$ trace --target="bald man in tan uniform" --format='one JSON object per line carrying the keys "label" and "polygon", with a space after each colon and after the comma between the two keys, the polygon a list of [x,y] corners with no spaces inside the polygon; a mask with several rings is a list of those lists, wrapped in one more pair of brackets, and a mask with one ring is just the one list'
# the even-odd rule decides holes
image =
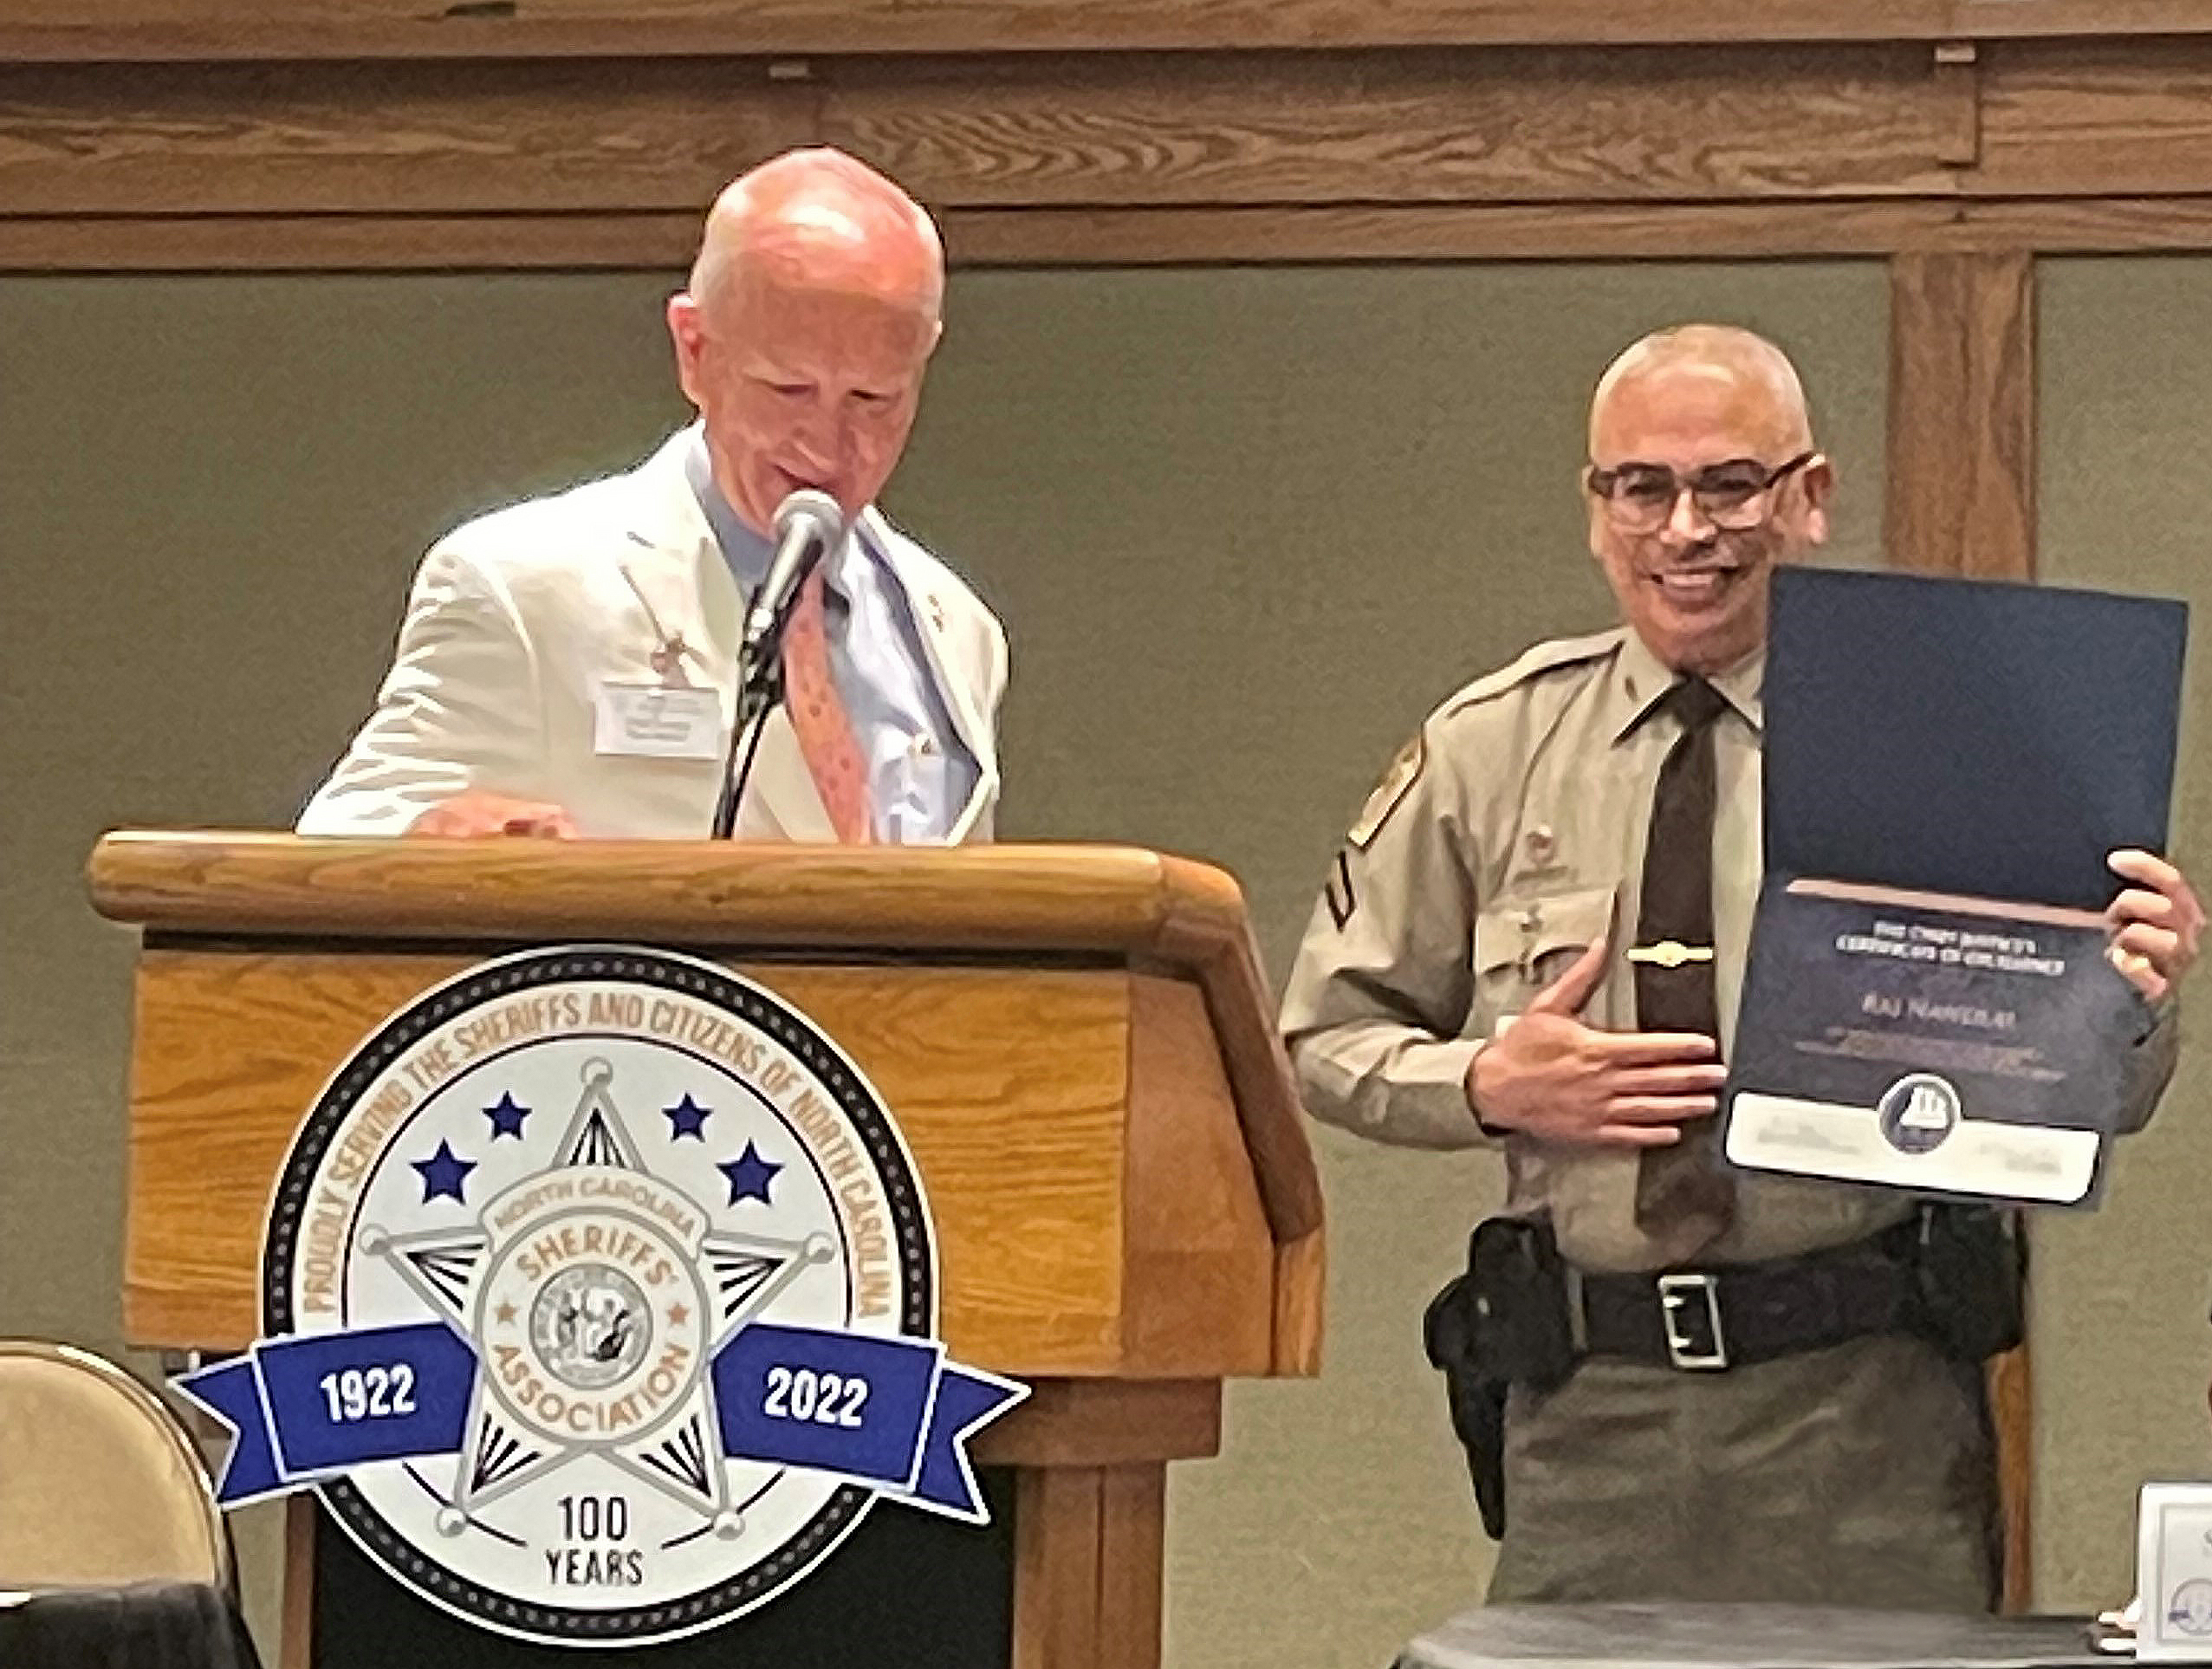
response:
{"label": "bald man in tan uniform", "polygon": [[[1710,1127],[1737,1004],[1760,868],[1761,686],[1770,573],[1825,538],[1832,467],[1816,448],[1798,377],[1779,349],[1745,331],[1688,326],[1636,343],[1605,374],[1591,414],[1590,541],[1626,622],[1610,633],[1545,644],[1446,700],[1385,774],[1333,867],[1287,989],[1282,1024],[1310,1111],[1372,1139],[1417,1147],[1497,1147],[1507,1160],[1509,1218],[1550,1225],[1573,1360],[1562,1377],[1513,1385],[1504,1407],[1504,1528],[1492,1599],[1748,1601],[1982,1609],[1995,1595],[1995,1476],[1978,1363],[1904,1316],[1918,1202],[1896,1192],[1751,1175],[1734,1177],[1722,1213],[1639,1209],[1639,1190],[1664,1156]],[[1692,723],[1710,730],[1710,996],[1719,1033],[1639,1029],[1636,946],[1645,850],[1661,770]],[[2202,913],[2182,875],[2150,854],[2116,854],[2111,958],[2144,996],[2142,1039],[2131,1055],[2131,1123],[2146,1120],[2174,1064],[2170,990],[2195,956]],[[1703,704],[1691,718],[1678,700],[1693,682]]]}

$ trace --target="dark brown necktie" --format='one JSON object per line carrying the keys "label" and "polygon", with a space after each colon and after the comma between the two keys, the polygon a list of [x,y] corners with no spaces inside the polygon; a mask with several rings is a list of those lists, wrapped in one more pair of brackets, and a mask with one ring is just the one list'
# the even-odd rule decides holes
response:
{"label": "dark brown necktie", "polygon": [[[1675,714],[1683,729],[1662,765],[1655,791],[1645,854],[1633,968],[1638,1027],[1645,1031],[1696,1032],[1719,1041],[1719,1026],[1713,948],[1713,841],[1716,806],[1716,722],[1726,707],[1725,698],[1702,678],[1678,680],[1661,698],[1657,709]],[[1733,1218],[1735,1185],[1718,1166],[1712,1119],[1686,1122],[1680,1143],[1641,1154],[1634,1210],[1637,1224],[1666,1247],[1670,1263],[1687,1260],[1722,1234]]]}

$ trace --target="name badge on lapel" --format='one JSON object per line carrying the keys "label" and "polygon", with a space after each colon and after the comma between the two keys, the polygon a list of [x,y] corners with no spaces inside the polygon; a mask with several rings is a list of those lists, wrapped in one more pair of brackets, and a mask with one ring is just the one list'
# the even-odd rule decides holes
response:
{"label": "name badge on lapel", "polygon": [[713,762],[723,757],[723,720],[719,697],[714,689],[652,682],[601,681],[595,702],[594,752],[600,756],[652,757]]}

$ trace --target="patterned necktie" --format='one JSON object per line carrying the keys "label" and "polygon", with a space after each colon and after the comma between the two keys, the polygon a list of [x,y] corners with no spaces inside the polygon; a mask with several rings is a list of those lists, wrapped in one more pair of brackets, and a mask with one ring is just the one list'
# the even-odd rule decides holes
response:
{"label": "patterned necktie", "polygon": [[[1725,698],[1702,678],[1677,681],[1658,704],[1678,718],[1683,729],[1662,765],[1654,796],[1643,874],[1637,946],[1657,956],[1633,960],[1638,1026],[1646,1031],[1696,1032],[1719,1041],[1719,1026],[1713,947],[1713,839],[1716,808],[1716,721],[1726,707]],[[1670,1262],[1685,1261],[1721,1237],[1734,1218],[1735,1185],[1718,1166],[1713,1118],[1685,1122],[1679,1144],[1645,1151],[1640,1155],[1634,1220],[1667,1250]]]}
{"label": "patterned necktie", "polygon": [[782,639],[787,710],[805,762],[840,843],[867,844],[874,838],[865,760],[850,717],[832,679],[826,623],[823,565],[818,562],[801,588]]}

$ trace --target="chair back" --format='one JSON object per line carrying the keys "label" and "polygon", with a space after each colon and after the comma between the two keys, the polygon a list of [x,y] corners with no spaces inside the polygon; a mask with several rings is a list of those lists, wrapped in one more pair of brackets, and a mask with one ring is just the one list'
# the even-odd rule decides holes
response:
{"label": "chair back", "polygon": [[39,1341],[0,1340],[0,1590],[103,1587],[151,1581],[198,1582],[229,1589],[233,1582],[230,1544],[204,1464],[182,1424],[152,1391],[108,1361],[77,1348]]}

